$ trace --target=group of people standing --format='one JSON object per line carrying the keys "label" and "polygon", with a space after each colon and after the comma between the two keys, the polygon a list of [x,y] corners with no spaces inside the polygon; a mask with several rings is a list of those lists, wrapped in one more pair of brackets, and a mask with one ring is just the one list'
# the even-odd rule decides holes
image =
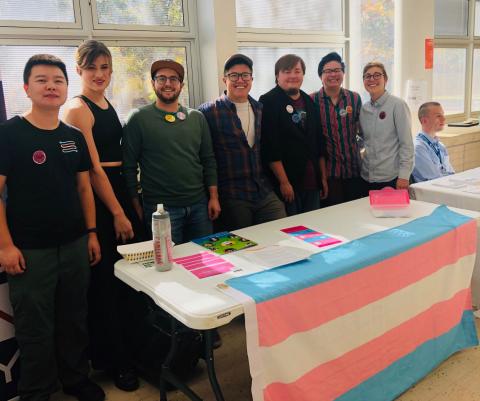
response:
{"label": "group of people standing", "polygon": [[[116,386],[128,392],[137,388],[139,383],[123,340],[119,304],[122,299],[122,284],[113,275],[113,265],[120,257],[115,249],[118,243],[149,238],[151,215],[160,202],[170,214],[173,241],[178,244],[212,233],[213,227],[232,230],[360,198],[373,188],[385,187],[407,188],[413,167],[413,145],[410,127],[410,113],[404,101],[386,92],[387,74],[382,63],[367,63],[363,75],[365,88],[372,98],[362,106],[359,94],[342,87],[346,66],[337,52],[324,56],[317,67],[323,88],[310,95],[301,90],[306,67],[302,58],[289,53],[275,62],[275,87],[256,100],[249,95],[253,81],[253,61],[244,54],[234,54],[225,61],[223,76],[226,90],[219,98],[201,105],[197,110],[178,104],[185,74],[182,64],[169,59],[155,61],[149,69],[156,102],[131,111],[123,128],[105,93],[112,77],[112,57],[106,45],[90,39],[79,46],[75,59],[82,86],[81,93],[66,104],[62,120],[58,111],[67,99],[68,78],[64,62],[51,55],[31,56],[24,69],[24,88],[33,106],[24,115],[15,117],[0,126],[0,194],[8,186],[8,195],[0,203],[0,265],[7,271],[21,361],[20,400],[48,400],[60,379],[64,392],[85,401],[104,400],[104,391],[88,378],[89,358],[94,367],[111,371]],[[364,153],[361,158],[358,137],[363,137]]]}

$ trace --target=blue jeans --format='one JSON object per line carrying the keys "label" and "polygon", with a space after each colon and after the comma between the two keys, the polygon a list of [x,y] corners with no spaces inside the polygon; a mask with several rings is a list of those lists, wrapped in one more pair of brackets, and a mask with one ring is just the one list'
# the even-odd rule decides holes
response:
{"label": "blue jeans", "polygon": [[[175,244],[179,244],[191,241],[193,239],[209,235],[213,233],[212,224],[208,216],[208,201],[205,199],[192,205],[181,207],[164,206],[170,215],[172,236],[172,240]],[[156,209],[156,204],[152,204],[144,203],[143,207],[145,220],[148,230],[151,236],[151,224],[152,214]]]}

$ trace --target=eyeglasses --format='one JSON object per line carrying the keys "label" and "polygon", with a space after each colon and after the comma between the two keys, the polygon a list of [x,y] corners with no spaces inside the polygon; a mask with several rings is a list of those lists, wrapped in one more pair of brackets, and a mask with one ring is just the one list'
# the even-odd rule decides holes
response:
{"label": "eyeglasses", "polygon": [[335,68],[333,69],[326,69],[322,71],[322,74],[331,74],[343,72],[342,68]]}
{"label": "eyeglasses", "polygon": [[164,84],[168,81],[166,80],[170,81],[171,84],[175,85],[181,82],[178,77],[174,76],[172,76],[168,77],[163,75],[158,75],[160,76],[155,76],[154,79],[157,84]]}
{"label": "eyeglasses", "polygon": [[233,73],[226,74],[230,81],[234,82],[238,81],[240,77],[241,77],[243,81],[249,81],[252,77],[252,73],[250,72],[237,73],[233,72]]}
{"label": "eyeglasses", "polygon": [[377,72],[373,74],[365,74],[363,77],[364,80],[371,80],[371,79],[375,80],[379,80],[385,74]]}

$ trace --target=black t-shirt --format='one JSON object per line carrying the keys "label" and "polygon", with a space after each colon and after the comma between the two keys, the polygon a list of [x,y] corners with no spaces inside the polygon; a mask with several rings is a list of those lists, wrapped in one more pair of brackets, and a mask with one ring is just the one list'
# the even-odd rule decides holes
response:
{"label": "black t-shirt", "polygon": [[29,123],[26,119],[17,116],[0,125],[0,175],[6,176],[7,193],[6,210],[8,227],[15,245],[25,249],[52,247],[72,241],[85,234],[84,218],[77,189],[77,173],[89,170],[91,163],[86,143],[81,133],[76,129],[61,122],[58,128],[51,130],[42,130]]}

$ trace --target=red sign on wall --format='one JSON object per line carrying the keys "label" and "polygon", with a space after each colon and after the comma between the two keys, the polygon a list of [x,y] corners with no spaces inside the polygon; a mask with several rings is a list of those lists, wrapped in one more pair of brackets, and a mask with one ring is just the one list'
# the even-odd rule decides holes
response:
{"label": "red sign on wall", "polygon": [[433,67],[433,60],[434,44],[434,40],[432,39],[425,39],[425,69],[432,69]]}

